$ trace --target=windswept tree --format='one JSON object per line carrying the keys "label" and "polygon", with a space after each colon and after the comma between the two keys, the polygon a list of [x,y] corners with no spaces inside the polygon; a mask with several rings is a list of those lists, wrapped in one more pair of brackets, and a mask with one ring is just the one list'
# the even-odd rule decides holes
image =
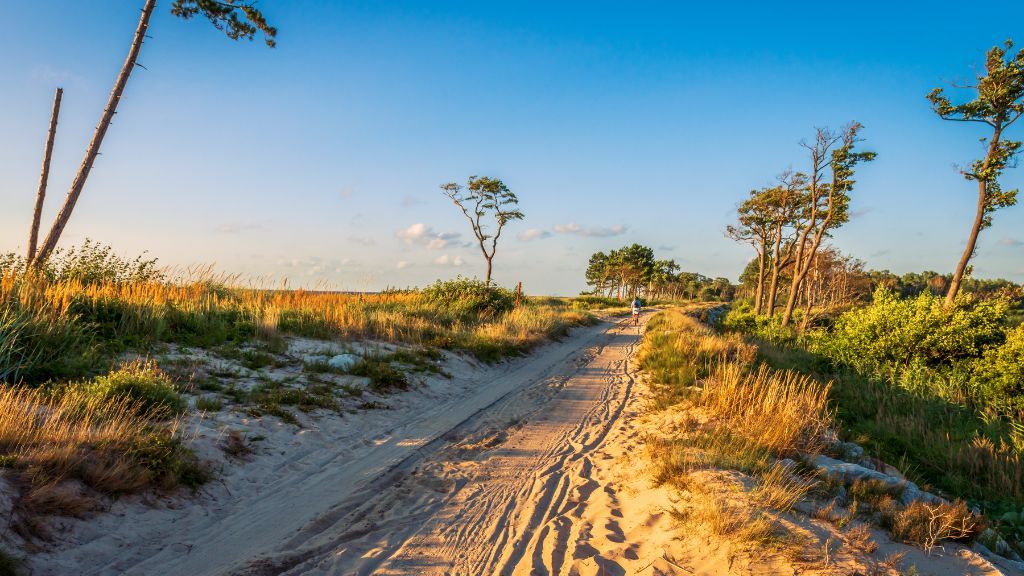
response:
{"label": "windswept tree", "polygon": [[802,195],[801,220],[797,225],[797,231],[792,276],[788,298],[781,323],[784,327],[789,325],[800,294],[801,287],[813,265],[817,252],[825,238],[849,220],[849,195],[855,183],[854,176],[855,168],[859,163],[873,160],[876,153],[856,151],[855,147],[860,140],[859,135],[863,125],[855,122],[845,127],[840,133],[818,128],[814,142],[800,144],[809,152],[811,168],[807,176],[806,192]]}
{"label": "windswept tree", "polygon": [[[485,281],[489,286],[492,276],[492,266],[498,240],[505,226],[511,221],[524,219],[524,215],[518,208],[518,199],[501,180],[495,178],[471,176],[465,188],[453,181],[441,186],[442,191],[462,212],[470,223],[475,237],[486,262],[486,274]],[[493,219],[494,233],[488,233],[488,218]]]}
{"label": "windswept tree", "polygon": [[[128,81],[138,62],[138,57],[147,34],[149,22],[156,5],[156,0],[146,0],[126,59],[121,69],[81,164],[72,182],[69,192],[46,237],[36,253],[28,255],[32,262],[43,261],[53,252],[81,194],[118,106]],[[275,46],[276,28],[269,25],[261,11],[255,7],[255,0],[174,0],[171,5],[171,13],[186,20],[201,15],[233,40],[244,39],[252,40],[257,32],[261,32],[267,45],[271,47]],[[44,171],[29,243],[32,247],[39,226],[35,224],[42,207],[42,199],[46,186],[45,179],[48,173],[48,161],[44,160]],[[55,128],[58,99],[51,122],[51,127]],[[52,128],[48,142],[52,143],[53,133]]]}
{"label": "windswept tree", "polygon": [[768,261],[774,257],[772,250],[774,228],[769,205],[770,189],[752,190],[748,198],[737,207],[738,219],[738,225],[728,225],[726,229],[726,236],[738,242],[751,244],[756,253],[757,268],[756,287],[754,301],[754,308],[755,314],[760,314],[763,301],[765,281]]}
{"label": "windswept tree", "polygon": [[796,227],[801,215],[807,178],[803,173],[787,171],[778,177],[781,185],[771,188],[765,201],[769,211],[769,217],[771,221],[773,245],[771,252],[772,256],[768,273],[767,301],[763,309],[769,316],[773,315],[776,307],[780,279],[783,272],[793,265],[797,233]]}
{"label": "windswept tree", "polygon": [[993,213],[998,209],[1016,204],[1017,190],[1002,190],[998,179],[1020,150],[1023,142],[1004,139],[1005,131],[1024,114],[1024,51],[1019,50],[1013,55],[1013,42],[1008,40],[1003,47],[995,46],[987,52],[984,72],[978,74],[976,84],[962,87],[976,91],[976,99],[960,104],[952,104],[941,88],[936,88],[928,96],[934,111],[944,120],[984,124],[991,128],[991,135],[981,140],[985,148],[985,156],[960,171],[966,180],[978,182],[978,198],[976,211],[968,241],[948,288],[945,302],[947,307],[953,303],[975,251],[979,232],[991,225]]}

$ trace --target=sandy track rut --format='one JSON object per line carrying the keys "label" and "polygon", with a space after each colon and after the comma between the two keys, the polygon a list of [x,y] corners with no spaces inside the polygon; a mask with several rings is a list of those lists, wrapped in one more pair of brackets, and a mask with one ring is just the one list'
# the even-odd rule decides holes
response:
{"label": "sandy track rut", "polygon": [[614,482],[595,480],[595,460],[610,460],[614,457],[601,449],[610,433],[628,431],[620,420],[634,386],[631,362],[641,330],[625,323],[612,328],[583,350],[563,369],[514,392],[427,447],[421,460],[398,468],[351,501],[324,514],[284,544],[279,551],[250,564],[238,574],[565,574],[586,572],[625,573],[613,558],[604,558],[592,544],[619,549],[611,556],[636,557],[637,543],[628,543],[615,519],[621,516]]}

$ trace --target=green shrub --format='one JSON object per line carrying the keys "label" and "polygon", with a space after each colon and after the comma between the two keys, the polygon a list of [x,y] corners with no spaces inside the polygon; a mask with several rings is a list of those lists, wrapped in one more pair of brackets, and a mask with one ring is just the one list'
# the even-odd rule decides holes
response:
{"label": "green shrub", "polygon": [[[155,282],[164,280],[164,273],[157,268],[157,259],[145,259],[142,255],[131,259],[117,255],[111,247],[86,239],[81,246],[55,250],[37,270],[49,281],[75,280],[87,284],[110,283]],[[0,254],[0,274],[25,272],[26,267],[25,258],[13,253]]]}
{"label": "green shrub", "polygon": [[88,330],[75,317],[62,310],[55,310],[47,305],[34,305],[32,295],[24,296],[30,289],[18,287],[9,299],[0,301],[0,382],[16,383],[24,381],[31,383],[44,381],[50,378],[74,374],[82,364],[89,362]]}
{"label": "green shrub", "polygon": [[408,388],[409,382],[405,374],[391,365],[385,357],[367,356],[360,360],[349,369],[350,374],[370,379],[369,388],[377,392],[385,392],[396,389],[403,390]]}
{"label": "green shrub", "polygon": [[427,301],[443,306],[463,318],[491,318],[510,311],[515,307],[515,293],[507,289],[487,284],[479,279],[460,278],[444,281],[439,280],[433,284],[424,288],[422,292]]}
{"label": "green shrub", "polygon": [[1015,415],[1024,421],[1024,323],[1007,333],[1004,344],[986,351],[981,359],[974,364],[974,373],[973,382],[981,395],[1004,412]]}
{"label": "green shrub", "polygon": [[946,309],[942,298],[925,292],[912,299],[901,299],[890,291],[882,289],[875,293],[873,304],[844,313],[838,320],[832,332],[822,343],[828,350],[828,355],[834,359],[859,367],[893,364],[904,366],[919,364],[930,367],[952,366],[959,361],[979,358],[987,348],[1001,344],[1004,339],[1004,323],[1008,307],[1005,301],[996,299],[975,301],[967,297],[959,298],[953,307]]}
{"label": "green shrub", "polygon": [[167,374],[162,371],[152,362],[137,361],[124,364],[120,368],[83,385],[86,395],[110,399],[127,397],[138,403],[138,409],[142,412],[157,414],[177,414],[185,411],[187,403],[179,394],[175,385]]}

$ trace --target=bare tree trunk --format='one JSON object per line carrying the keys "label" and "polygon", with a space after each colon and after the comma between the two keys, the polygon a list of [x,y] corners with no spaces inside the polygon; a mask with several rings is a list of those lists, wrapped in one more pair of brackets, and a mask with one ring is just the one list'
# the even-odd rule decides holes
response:
{"label": "bare tree trunk", "polygon": [[63,89],[59,87],[56,88],[43,159],[37,194],[30,231],[26,259],[26,263],[31,263],[35,257],[41,216],[45,198],[51,161],[59,115]]}
{"label": "bare tree trunk", "polygon": [[761,314],[763,297],[765,276],[765,251],[762,243],[762,249],[758,254],[758,278],[755,296],[754,312],[756,316]]}
{"label": "bare tree trunk", "polygon": [[78,200],[95,160],[129,78],[134,68],[145,37],[149,22],[157,0],[146,0],[128,55],[117,78],[105,109],[98,124],[81,165],[74,179],[67,197],[34,261],[44,261],[54,250]]}
{"label": "bare tree trunk", "polygon": [[486,258],[487,263],[486,276],[485,284],[488,286],[490,285],[492,272],[492,258]]}

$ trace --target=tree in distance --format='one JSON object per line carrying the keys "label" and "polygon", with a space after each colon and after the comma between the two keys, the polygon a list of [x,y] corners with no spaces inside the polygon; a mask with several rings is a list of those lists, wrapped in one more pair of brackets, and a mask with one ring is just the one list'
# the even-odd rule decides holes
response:
{"label": "tree in distance", "polygon": [[[485,284],[490,285],[497,242],[505,226],[511,221],[524,219],[524,215],[518,208],[518,198],[500,179],[486,177],[470,176],[465,188],[454,182],[442,185],[441,190],[462,212],[470,223],[475,237],[486,263],[486,271]],[[488,233],[486,220],[489,216],[494,222],[494,234]]]}

